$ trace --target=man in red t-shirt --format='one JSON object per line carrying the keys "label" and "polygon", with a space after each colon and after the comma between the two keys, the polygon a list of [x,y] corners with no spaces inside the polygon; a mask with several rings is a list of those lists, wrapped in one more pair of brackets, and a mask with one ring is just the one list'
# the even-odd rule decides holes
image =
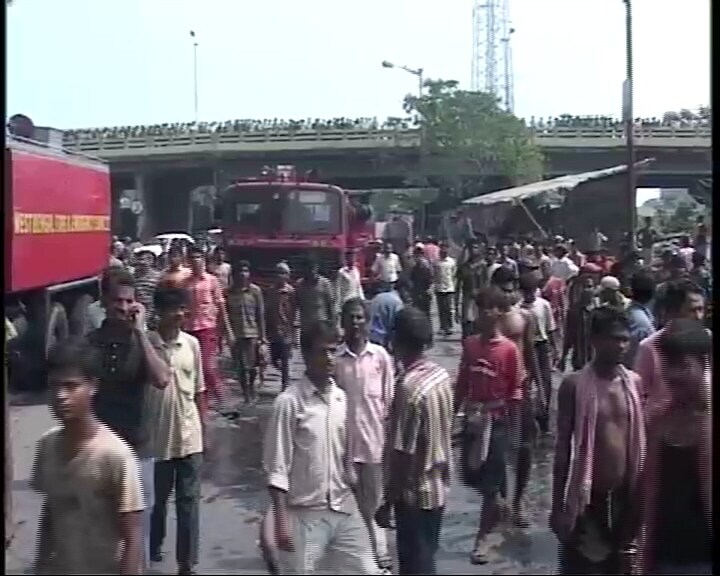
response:
{"label": "man in red t-shirt", "polygon": [[465,405],[465,419],[462,456],[464,479],[466,483],[477,490],[484,498],[479,528],[471,558],[473,564],[487,564],[487,537],[500,518],[502,508],[501,503],[507,496],[507,454],[509,447],[509,417],[518,413],[516,409],[522,398],[522,388],[525,372],[520,352],[516,344],[500,334],[499,322],[507,306],[507,296],[496,287],[482,288],[476,296],[478,314],[477,325],[478,334],[467,337],[464,342],[455,394],[456,413],[461,404]]}

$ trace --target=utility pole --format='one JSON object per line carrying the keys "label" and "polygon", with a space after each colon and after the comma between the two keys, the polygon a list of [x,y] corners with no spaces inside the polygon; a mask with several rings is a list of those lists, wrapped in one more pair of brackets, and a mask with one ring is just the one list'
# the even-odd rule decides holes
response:
{"label": "utility pole", "polygon": [[633,66],[632,21],[632,0],[623,0],[625,7],[626,57],[626,78],[623,91],[623,114],[625,122],[625,129],[627,164],[627,200],[628,222],[628,240],[630,247],[634,249],[637,224],[636,219],[636,185],[635,162],[633,96]]}
{"label": "utility pole", "polygon": [[193,40],[193,63],[194,85],[194,117],[196,124],[199,120],[199,107],[198,84],[198,44],[195,32],[191,30],[190,35]]}

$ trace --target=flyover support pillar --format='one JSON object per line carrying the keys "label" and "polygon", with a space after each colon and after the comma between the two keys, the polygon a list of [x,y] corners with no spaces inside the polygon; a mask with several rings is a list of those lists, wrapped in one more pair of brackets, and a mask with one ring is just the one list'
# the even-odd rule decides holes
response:
{"label": "flyover support pillar", "polygon": [[141,241],[145,241],[152,235],[151,230],[151,218],[149,212],[149,206],[147,188],[147,179],[144,172],[135,172],[134,179],[135,200],[133,203],[133,210],[137,217],[136,223],[137,227],[137,236]]}

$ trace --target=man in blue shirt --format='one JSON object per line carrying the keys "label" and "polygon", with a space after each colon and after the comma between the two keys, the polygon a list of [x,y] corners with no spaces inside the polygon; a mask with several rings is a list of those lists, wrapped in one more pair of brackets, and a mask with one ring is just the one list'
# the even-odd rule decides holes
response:
{"label": "man in blue shirt", "polygon": [[625,364],[628,368],[632,368],[638,348],[640,342],[651,335],[656,331],[655,319],[652,310],[652,302],[654,295],[655,284],[653,278],[645,272],[639,272],[631,277],[631,285],[632,301],[627,310],[627,314],[630,325],[630,345],[625,360]]}
{"label": "man in blue shirt", "polygon": [[378,294],[371,300],[369,313],[370,317],[370,321],[369,340],[373,343],[387,348],[391,340],[393,327],[395,323],[395,318],[398,312],[404,307],[404,303],[397,290],[393,288],[390,283],[383,283]]}

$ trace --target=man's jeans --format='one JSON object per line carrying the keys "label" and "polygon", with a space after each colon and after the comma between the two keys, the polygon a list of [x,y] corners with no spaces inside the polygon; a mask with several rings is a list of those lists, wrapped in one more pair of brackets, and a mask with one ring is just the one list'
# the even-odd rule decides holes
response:
{"label": "man's jeans", "polygon": [[403,576],[408,575],[436,575],[436,570],[435,556],[439,546],[439,539],[444,508],[425,510],[399,502],[395,507],[397,550],[399,562],[399,574]]}
{"label": "man's jeans", "polygon": [[144,566],[148,567],[150,563],[150,545],[151,517],[155,501],[155,462],[154,458],[138,458],[140,473],[140,478],[142,486],[145,508],[142,515],[142,530],[143,558]]}
{"label": "man's jeans", "polygon": [[191,569],[198,563],[199,531],[200,473],[203,454],[197,453],[185,457],[157,462],[155,466],[155,505],[152,513],[150,547],[153,553],[160,552],[166,533],[167,503],[173,486],[175,490],[177,524],[176,557],[179,568],[184,569]]}

